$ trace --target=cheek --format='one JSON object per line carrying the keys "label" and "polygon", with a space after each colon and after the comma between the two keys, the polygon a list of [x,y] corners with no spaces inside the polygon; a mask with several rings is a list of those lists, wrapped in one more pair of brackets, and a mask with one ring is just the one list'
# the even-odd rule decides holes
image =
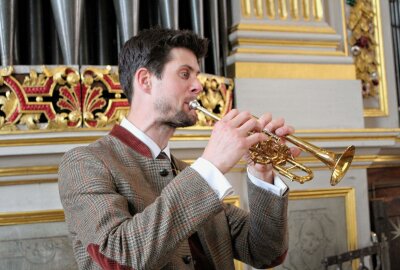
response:
{"label": "cheek", "polygon": [[176,83],[172,81],[171,81],[167,83],[163,83],[165,84],[161,85],[162,91],[164,96],[177,96],[179,93],[179,89]]}

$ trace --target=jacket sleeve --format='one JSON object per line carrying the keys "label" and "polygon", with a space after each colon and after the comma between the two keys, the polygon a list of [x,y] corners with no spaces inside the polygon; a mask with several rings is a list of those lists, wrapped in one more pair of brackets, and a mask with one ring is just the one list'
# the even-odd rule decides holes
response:
{"label": "jacket sleeve", "polygon": [[222,205],[217,196],[197,172],[189,167],[185,169],[166,186],[154,202],[147,206],[143,211],[132,216],[129,211],[127,199],[119,194],[108,169],[99,158],[92,154],[88,148],[78,148],[65,153],[59,168],[59,189],[61,201],[65,210],[66,220],[73,237],[78,240],[90,255],[92,259],[104,269],[151,269],[161,267],[167,263],[171,255],[195,230],[199,226],[211,216],[223,210]]}
{"label": "jacket sleeve", "polygon": [[248,180],[249,205],[250,211],[249,213],[241,209],[231,205],[227,205],[225,209],[232,237],[232,242],[234,257],[239,260],[256,268],[270,268],[281,264],[285,259],[288,247],[288,233],[287,216],[288,192],[282,197],[258,187]]}

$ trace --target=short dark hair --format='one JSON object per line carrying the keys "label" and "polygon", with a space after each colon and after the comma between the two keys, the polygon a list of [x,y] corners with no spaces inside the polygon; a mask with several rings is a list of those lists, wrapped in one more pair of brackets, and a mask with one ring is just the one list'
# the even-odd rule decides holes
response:
{"label": "short dark hair", "polygon": [[174,48],[186,48],[193,52],[198,60],[206,55],[208,48],[208,39],[200,37],[190,30],[180,30],[164,29],[157,27],[141,31],[138,35],[131,38],[124,44],[119,56],[119,78],[121,86],[130,104],[131,103],[133,92],[133,83],[132,83],[134,75],[139,68],[144,67],[148,69],[158,77],[156,78],[161,78],[165,64],[170,60],[170,51]]}

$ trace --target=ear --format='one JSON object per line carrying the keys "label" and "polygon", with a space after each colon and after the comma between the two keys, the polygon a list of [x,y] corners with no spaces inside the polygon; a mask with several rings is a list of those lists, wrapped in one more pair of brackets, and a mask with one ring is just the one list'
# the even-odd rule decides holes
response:
{"label": "ear", "polygon": [[149,92],[151,89],[151,75],[150,71],[146,68],[142,68],[138,69],[135,75],[135,78],[137,82],[138,86],[146,92]]}

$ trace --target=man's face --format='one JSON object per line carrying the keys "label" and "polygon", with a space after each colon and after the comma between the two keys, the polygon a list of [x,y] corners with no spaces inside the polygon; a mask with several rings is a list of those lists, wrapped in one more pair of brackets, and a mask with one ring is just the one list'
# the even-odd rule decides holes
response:
{"label": "man's face", "polygon": [[184,127],[194,125],[198,119],[195,110],[190,110],[189,105],[189,101],[196,99],[197,95],[202,91],[202,86],[197,77],[199,73],[199,66],[196,57],[190,50],[182,48],[175,48],[170,51],[171,60],[165,65],[161,79],[156,78],[156,76],[152,76],[152,93],[154,96],[154,101],[153,105],[156,112],[158,112],[158,121],[166,125],[173,127]]}

